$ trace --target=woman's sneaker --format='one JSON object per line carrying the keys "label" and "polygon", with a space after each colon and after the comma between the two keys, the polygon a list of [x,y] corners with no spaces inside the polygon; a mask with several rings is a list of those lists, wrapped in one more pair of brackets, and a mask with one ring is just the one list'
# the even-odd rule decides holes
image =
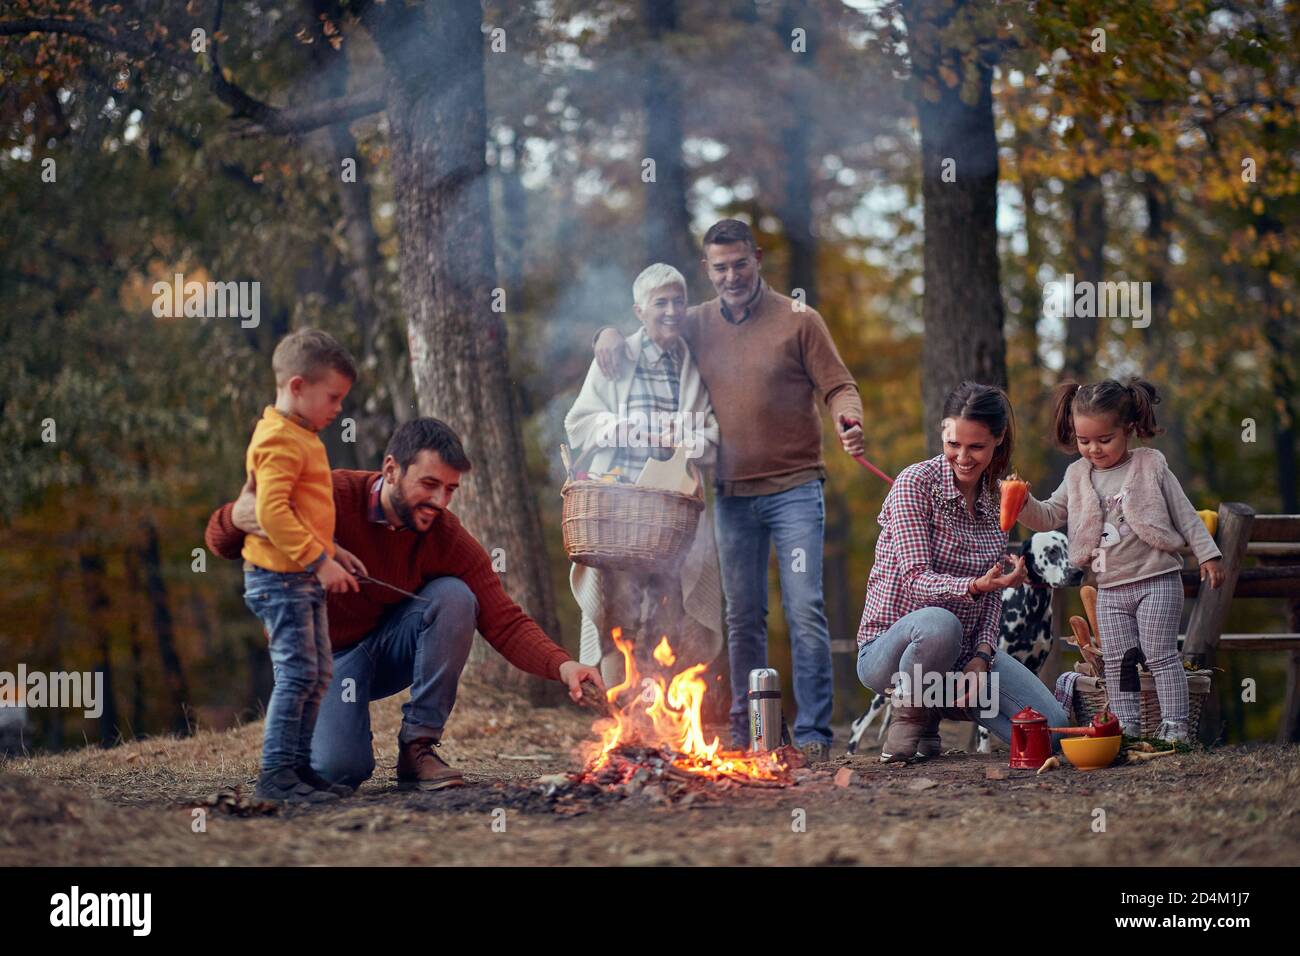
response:
{"label": "woman's sneaker", "polygon": [[301,779],[293,768],[283,768],[273,771],[261,771],[254,794],[257,799],[280,803],[324,803],[338,800],[339,796],[326,790],[317,789],[311,784]]}
{"label": "woman's sneaker", "polygon": [[322,790],[332,793],[341,798],[351,796],[354,792],[354,788],[342,783],[332,783],[315,772],[309,765],[294,768],[299,778],[318,790]]}
{"label": "woman's sneaker", "polygon": [[1157,738],[1168,743],[1189,743],[1189,729],[1187,720],[1178,720],[1168,719],[1162,721],[1156,733]]}

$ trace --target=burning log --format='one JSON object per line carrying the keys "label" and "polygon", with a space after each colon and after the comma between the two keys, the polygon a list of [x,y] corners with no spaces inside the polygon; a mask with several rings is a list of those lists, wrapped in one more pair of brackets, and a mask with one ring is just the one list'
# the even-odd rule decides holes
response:
{"label": "burning log", "polygon": [[602,803],[633,799],[656,805],[696,806],[734,788],[779,789],[796,785],[795,770],[807,766],[799,750],[787,746],[773,752],[752,754],[722,750],[719,738],[706,739],[701,718],[701,704],[708,685],[701,675],[706,665],[699,664],[666,676],[678,658],[665,635],[654,648],[652,668],[657,665],[664,670],[656,676],[643,676],[633,655],[633,642],[623,640],[621,631],[615,628],[611,637],[624,658],[624,679],[602,695],[593,683],[582,684],[583,704],[601,716],[592,726],[600,741],[585,745],[583,769],[566,774],[551,774],[540,777],[531,792],[555,813],[568,816],[582,814]]}
{"label": "burning log", "polygon": [[584,704],[597,712],[600,716],[608,718],[613,716],[614,712],[610,703],[590,681],[583,681],[581,686]]}

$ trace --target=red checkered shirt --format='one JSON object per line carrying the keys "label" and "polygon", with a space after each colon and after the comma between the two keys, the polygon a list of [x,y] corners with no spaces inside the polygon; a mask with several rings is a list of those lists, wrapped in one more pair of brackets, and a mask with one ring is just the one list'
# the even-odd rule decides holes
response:
{"label": "red checkered shirt", "polygon": [[968,591],[971,581],[987,572],[1006,551],[1007,534],[999,529],[999,503],[986,480],[976,500],[974,516],[968,510],[945,457],[941,455],[909,466],[899,474],[885,500],[878,520],[882,529],[876,544],[875,562],[869,576],[865,606],[857,638],[859,647],[877,637],[906,614],[929,605],[950,609],[963,625],[962,653],[954,666],[963,668],[981,640],[997,648],[1002,598],[1000,589],[972,599]]}

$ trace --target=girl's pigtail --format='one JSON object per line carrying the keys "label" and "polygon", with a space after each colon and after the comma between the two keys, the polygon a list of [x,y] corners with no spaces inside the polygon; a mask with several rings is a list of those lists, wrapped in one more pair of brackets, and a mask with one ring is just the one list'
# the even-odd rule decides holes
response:
{"label": "girl's pigtail", "polygon": [[1164,429],[1157,424],[1153,407],[1162,401],[1154,385],[1144,380],[1134,378],[1127,387],[1132,401],[1132,423],[1138,436],[1147,439],[1163,433]]}
{"label": "girl's pigtail", "polygon": [[1081,386],[1075,382],[1067,382],[1057,387],[1056,391],[1053,430],[1053,437],[1059,446],[1066,450],[1072,450],[1075,443],[1075,437],[1072,416],[1072,406],[1075,397]]}

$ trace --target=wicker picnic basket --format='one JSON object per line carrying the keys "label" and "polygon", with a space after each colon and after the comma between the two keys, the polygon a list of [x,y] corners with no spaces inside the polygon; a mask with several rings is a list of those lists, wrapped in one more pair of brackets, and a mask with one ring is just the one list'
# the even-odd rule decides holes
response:
{"label": "wicker picnic basket", "polygon": [[[1073,700],[1076,722],[1082,725],[1090,722],[1094,714],[1109,708],[1104,679],[1082,676],[1075,682]],[[1142,737],[1154,737],[1161,723],[1161,714],[1153,674],[1140,670],[1140,732]],[[1195,739],[1198,733],[1200,716],[1211,688],[1211,670],[1187,672],[1189,699],[1188,726],[1190,738]]]}
{"label": "wicker picnic basket", "polygon": [[693,542],[704,503],[701,493],[692,495],[634,484],[570,479],[562,487],[562,533],[565,550],[572,562],[596,568],[610,570],[651,570],[676,564]]}

